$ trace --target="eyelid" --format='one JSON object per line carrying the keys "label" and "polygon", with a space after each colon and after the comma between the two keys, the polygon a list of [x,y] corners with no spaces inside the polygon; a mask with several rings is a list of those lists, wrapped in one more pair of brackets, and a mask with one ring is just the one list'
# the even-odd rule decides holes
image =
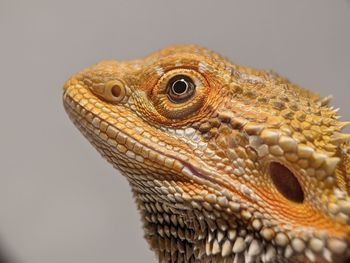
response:
{"label": "eyelid", "polygon": [[167,88],[167,84],[170,79],[177,75],[183,75],[187,76],[192,79],[196,87],[200,87],[207,86],[208,84],[205,78],[198,72],[194,70],[190,69],[179,68],[177,69],[173,69],[166,72],[162,75],[158,81],[157,85],[158,87],[157,91],[160,93],[166,93]]}
{"label": "eyelid", "polygon": [[196,87],[200,87],[204,85],[203,84],[200,80],[201,79],[195,78],[194,77],[193,81]]}

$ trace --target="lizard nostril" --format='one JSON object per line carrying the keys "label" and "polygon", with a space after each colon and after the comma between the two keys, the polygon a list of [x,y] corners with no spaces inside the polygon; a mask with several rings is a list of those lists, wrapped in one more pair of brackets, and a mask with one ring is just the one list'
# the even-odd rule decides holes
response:
{"label": "lizard nostril", "polygon": [[270,165],[270,172],[271,178],[275,186],[280,193],[286,198],[291,201],[298,203],[302,203],[304,200],[304,194],[300,184],[296,177],[294,175],[288,168],[281,164],[277,162],[272,162]]}
{"label": "lizard nostril", "polygon": [[107,84],[105,86],[104,98],[112,102],[119,102],[123,100],[126,95],[126,92],[124,83],[118,80],[113,80],[109,82],[107,82]]}

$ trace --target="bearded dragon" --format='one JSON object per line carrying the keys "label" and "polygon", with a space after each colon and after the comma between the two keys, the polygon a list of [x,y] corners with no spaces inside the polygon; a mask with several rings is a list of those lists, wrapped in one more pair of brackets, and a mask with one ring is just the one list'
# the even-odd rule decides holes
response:
{"label": "bearded dragon", "polygon": [[130,185],[142,218],[145,238],[160,262],[232,262],[236,263],[271,262],[289,263],[304,262],[332,262],[343,263],[349,261],[350,221],[350,201],[349,194],[350,154],[349,135],[341,132],[350,122],[340,122],[335,109],[329,106],[330,97],[322,98],[318,94],[304,89],[271,71],[258,70],[238,65],[207,49],[193,45],[179,45],[160,50],[142,59],[127,61],[103,61],[72,76],[64,85],[64,106],[71,120],[102,156],[126,177]]}

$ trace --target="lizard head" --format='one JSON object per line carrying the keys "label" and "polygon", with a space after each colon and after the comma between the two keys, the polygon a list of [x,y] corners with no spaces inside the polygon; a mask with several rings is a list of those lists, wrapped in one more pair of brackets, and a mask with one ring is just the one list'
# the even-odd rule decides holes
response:
{"label": "lizard head", "polygon": [[73,76],[64,86],[64,105],[71,119],[84,135],[103,156],[126,176],[133,190],[144,224],[146,238],[162,262],[222,261],[247,262],[344,262],[348,258],[350,230],[350,210],[349,185],[350,163],[348,136],[340,132],[348,124],[339,121],[335,110],[328,106],[329,98],[322,99],[316,94],[305,90],[274,73],[235,65],[213,52],[196,46],[176,46],[161,50],[141,60],[125,61],[103,61]]}

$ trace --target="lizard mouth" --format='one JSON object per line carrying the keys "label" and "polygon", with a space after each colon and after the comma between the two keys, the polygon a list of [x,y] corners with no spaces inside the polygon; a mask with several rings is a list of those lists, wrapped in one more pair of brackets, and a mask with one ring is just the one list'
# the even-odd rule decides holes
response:
{"label": "lizard mouth", "polygon": [[[101,123],[102,119],[99,115],[88,111],[88,109],[81,105],[69,92],[76,87],[65,87],[63,97],[64,107],[68,115],[78,129],[91,141],[95,136],[95,140],[99,140],[99,144],[105,144],[106,147],[111,147],[118,151],[118,150],[122,150],[117,146],[122,144],[116,139],[104,132],[105,139],[101,139],[98,135],[102,133],[101,128],[97,123]],[[140,161],[146,158],[153,162],[158,162],[157,157],[161,156],[169,159],[168,162],[174,162],[175,171],[190,177],[193,180],[200,179],[199,183],[203,183],[203,180],[209,181],[211,176],[207,176],[203,171],[201,172],[190,163],[190,161],[180,154],[175,155],[169,152],[165,152],[158,150],[150,145],[142,142],[138,142],[143,149],[148,152],[147,157],[139,153],[139,158],[134,159]],[[126,132],[119,128],[114,126],[119,134],[121,134],[125,141],[130,141],[135,142],[135,139]],[[127,143],[123,142],[127,150],[132,150],[132,147],[129,147]],[[124,151],[120,153],[125,155],[125,148]],[[110,122],[109,125],[113,126]]]}
{"label": "lizard mouth", "polygon": [[[69,87],[65,86],[63,96],[64,107],[68,115],[77,127],[87,138],[91,142],[96,146],[96,144],[91,140],[98,140],[100,145],[104,144],[107,147],[113,147],[116,151],[121,150],[123,151],[119,154],[125,154],[133,149],[133,147],[129,147],[126,141],[132,141],[129,145],[133,145],[135,143],[136,139],[131,136],[131,132],[127,132],[121,127],[119,122],[119,127],[113,123],[108,123],[108,119],[103,119],[99,114],[89,111],[90,107],[85,102],[81,103],[81,97],[76,94],[76,87],[72,86]],[[163,159],[167,158],[169,163],[173,163],[173,167],[168,167],[169,169],[173,169],[175,173],[179,173],[188,178],[188,180],[193,180],[200,184],[204,184],[216,190],[220,191],[225,184],[221,181],[215,180],[215,171],[205,170],[203,165],[198,164],[196,160],[192,160],[183,154],[170,151],[165,149],[159,150],[156,146],[152,146],[153,142],[151,141],[144,142],[138,141],[139,146],[147,152],[147,156],[143,155],[139,151],[134,158],[137,162],[146,159],[146,158],[152,162],[158,163],[162,165],[166,164]],[[117,133],[122,135],[123,139],[123,143],[113,136],[112,136],[105,132],[101,126],[101,121],[104,121],[115,128]],[[249,201],[249,197],[241,195],[241,189],[226,185],[227,188],[239,195],[242,200]],[[120,144],[126,147],[126,149],[121,149]],[[241,185],[237,180],[236,185]],[[219,175],[216,176],[218,179]]]}

